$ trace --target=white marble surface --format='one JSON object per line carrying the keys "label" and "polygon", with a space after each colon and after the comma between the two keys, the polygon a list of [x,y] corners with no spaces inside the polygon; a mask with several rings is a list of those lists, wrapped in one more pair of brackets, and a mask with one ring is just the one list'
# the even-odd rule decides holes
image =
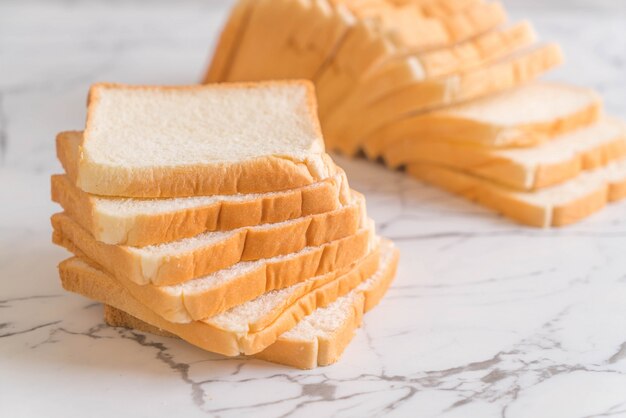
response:
{"label": "white marble surface", "polygon": [[[336,366],[304,372],[257,361],[223,359],[178,341],[103,326],[101,306],[60,289],[55,266],[67,253],[50,245],[49,215],[57,209],[49,201],[48,175],[60,171],[52,150],[55,132],[83,126],[85,95],[90,83],[101,80],[140,83],[189,83],[198,80],[228,3],[216,1],[148,2],[137,1],[1,1],[0,8],[0,416],[242,416],[263,417],[276,416],[565,417],[626,416],[626,204],[616,205],[580,224],[564,230],[542,231],[518,227],[480,208],[367,162],[341,160],[354,187],[366,193],[370,211],[383,234],[396,240],[403,253],[399,274],[384,303],[366,317],[365,324]],[[605,1],[605,12],[562,6],[543,9],[535,3],[533,9],[514,9],[514,15],[533,18],[544,37],[563,42],[569,61],[555,76],[597,87],[605,96],[610,111],[626,117],[624,74],[626,35],[623,8],[614,12]]]}

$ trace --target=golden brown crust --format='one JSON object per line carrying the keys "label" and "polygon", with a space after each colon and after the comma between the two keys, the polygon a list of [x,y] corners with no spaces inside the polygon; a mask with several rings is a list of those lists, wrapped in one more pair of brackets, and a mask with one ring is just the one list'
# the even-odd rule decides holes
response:
{"label": "golden brown crust", "polygon": [[248,226],[270,223],[276,223],[297,218],[336,210],[349,194],[344,173],[310,186],[260,196],[252,200],[227,201],[217,201],[210,204],[165,212],[126,216],[122,214],[113,214],[101,211],[97,204],[97,197],[84,192],[77,188],[65,175],[53,175],[51,182],[52,200],[60,204],[66,213],[92,234],[96,240],[111,244],[138,246],[144,246],[179,240],[210,231],[226,231]]}
{"label": "golden brown crust", "polygon": [[[534,78],[562,62],[562,52],[557,44],[547,44],[495,63],[457,75],[418,82],[396,91],[373,103],[357,107],[348,107],[340,112],[336,109],[332,121],[325,121],[324,129],[326,137],[337,150],[347,155],[354,155],[363,144],[386,140],[377,133],[387,125],[408,117],[415,113],[423,112],[439,107],[482,97],[517,86]],[[355,114],[360,114],[358,119],[348,117]],[[386,149],[383,144],[376,149]]]}
{"label": "golden brown crust", "polygon": [[597,189],[565,204],[555,206],[552,210],[552,225],[557,227],[569,225],[578,222],[603,208],[608,202],[608,193],[609,185],[605,184]]}
{"label": "golden brown crust", "polygon": [[355,203],[330,212],[304,217],[278,224],[254,227],[246,227],[225,233],[223,238],[185,252],[171,255],[151,256],[144,255],[135,247],[130,247],[106,244],[95,240],[91,235],[68,216],[62,213],[53,215],[51,221],[54,228],[83,252],[117,277],[125,277],[138,284],[152,283],[158,285],[176,284],[221,270],[241,261],[250,261],[278,256],[299,251],[308,246],[316,246],[352,235],[358,231],[362,222],[364,198],[356,193],[357,199]]}
{"label": "golden brown crust", "polygon": [[598,182],[595,187],[588,190],[577,198],[552,206],[547,204],[535,203],[517,197],[515,192],[495,185],[488,181],[448,169],[424,164],[408,165],[407,170],[412,176],[481,204],[523,224],[536,227],[563,226],[577,222],[587,217],[605,206],[607,202],[618,200],[626,196],[623,192],[626,179],[607,179],[605,183]]}
{"label": "golden brown crust", "polygon": [[505,186],[524,191],[534,190],[555,185],[573,178],[585,170],[597,168],[626,156],[626,139],[622,133],[611,140],[602,143],[578,153],[565,152],[562,161],[555,160],[535,165],[521,163],[502,154],[497,150],[491,150],[487,148],[470,146],[453,143],[417,139],[394,143],[385,153],[385,162],[390,166],[395,168],[401,165],[415,163],[429,163],[442,165],[475,175]]}
{"label": "golden brown crust", "polygon": [[478,67],[486,62],[497,60],[531,44],[534,40],[534,36],[531,26],[525,22],[500,31],[491,32],[465,43],[451,47],[437,50],[415,56],[408,55],[404,52],[396,54],[359,80],[356,86],[352,82],[350,93],[345,95],[338,112],[344,109],[374,102],[388,94],[420,81],[462,72]]}
{"label": "golden brown crust", "polygon": [[377,258],[366,257],[363,262],[357,263],[353,269],[320,287],[312,290],[277,314],[276,319],[267,327],[259,331],[239,334],[219,328],[202,321],[195,321],[184,324],[178,324],[167,321],[137,301],[112,277],[96,269],[77,264],[76,259],[67,259],[58,266],[62,284],[65,289],[115,307],[153,326],[170,332],[204,349],[229,356],[258,353],[274,342],[279,335],[291,328],[301,319],[319,307],[326,306],[347,293],[376,271],[378,262]]}
{"label": "golden brown crust", "polygon": [[[602,106],[601,99],[591,100],[588,105],[571,114],[545,121],[531,124],[513,127],[485,123],[448,114],[446,110],[426,113],[409,117],[381,129],[365,143],[364,148],[369,157],[375,158],[384,153],[388,154],[400,152],[394,150],[396,144],[407,139],[417,141],[421,138],[426,138],[430,141],[454,143],[489,148],[533,146],[555,137],[592,124],[600,119],[602,112]],[[394,160],[392,166],[410,162],[401,160],[396,156],[388,158]]]}
{"label": "golden brown crust", "polygon": [[[282,335],[272,344],[262,351],[253,356],[257,358],[302,369],[308,369],[331,364],[337,361],[351,340],[355,330],[360,326],[363,313],[368,312],[381,300],[395,276],[396,272],[399,254],[397,249],[393,249],[393,254],[388,265],[380,267],[381,279],[355,299],[350,314],[335,331],[331,336],[308,339],[293,339]],[[105,320],[109,325],[131,328],[160,335],[171,336],[173,335],[143,322],[124,312],[105,305]]]}
{"label": "golden brown crust", "polygon": [[[227,282],[223,282],[218,286],[206,287],[183,293],[175,293],[151,284],[139,285],[129,280],[124,275],[116,276],[120,284],[140,302],[162,317],[172,322],[186,322],[206,318],[253,299],[269,291],[288,287],[311,278],[346,269],[369,253],[372,247],[371,238],[373,231],[363,229],[354,235],[319,246],[311,250],[294,256],[260,264],[253,269],[248,269]],[[79,257],[85,258],[89,257],[61,234],[54,233],[53,241],[67,248]]]}

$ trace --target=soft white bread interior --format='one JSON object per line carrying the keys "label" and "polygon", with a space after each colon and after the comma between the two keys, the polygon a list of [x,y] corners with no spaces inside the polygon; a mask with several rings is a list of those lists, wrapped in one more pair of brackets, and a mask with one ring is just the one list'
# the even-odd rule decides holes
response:
{"label": "soft white bread interior", "polygon": [[87,121],[76,167],[66,171],[81,189],[94,194],[134,197],[174,197],[200,195],[269,192],[304,186],[331,176],[334,168],[326,155],[317,116],[313,85],[307,81],[272,82],[210,85],[206,86],[161,87],[96,84],[90,90]]}
{"label": "soft white bread interior", "polygon": [[222,231],[269,223],[276,223],[305,216],[332,211],[349,202],[350,194],[345,174],[341,173],[311,185],[279,192],[256,194],[220,195],[180,198],[150,199],[105,197],[89,194],[76,187],[66,175],[53,175],[51,181],[52,200],[59,203],[68,215],[94,236],[96,240],[109,244],[120,244],[132,246],[144,246],[179,240],[210,231]]}
{"label": "soft white bread interior", "polygon": [[[290,330],[280,335],[274,343],[253,357],[308,370],[309,369],[334,363],[340,356],[351,339],[355,330],[361,323],[362,314],[373,308],[384,295],[395,275],[399,253],[388,240],[382,240],[380,260],[378,270],[355,289],[326,307],[317,309],[303,319]],[[176,336],[170,332],[142,321],[123,311],[105,304],[104,315],[106,323],[112,326],[125,327],[167,336]]]}
{"label": "soft white bread interior", "polygon": [[185,324],[177,324],[167,321],[136,300],[117,280],[79,258],[73,258],[60,263],[59,268],[62,283],[65,289],[116,307],[156,327],[168,330],[191,343],[207,350],[230,356],[242,354],[256,354],[275,342],[279,335],[292,328],[303,318],[318,308],[327,306],[339,298],[347,294],[366,279],[375,273],[378,268],[380,255],[378,248],[344,272],[332,272],[324,276],[318,276],[285,289],[270,292],[223,313],[206,319]]}
{"label": "soft white bread interior", "polygon": [[391,167],[420,162],[438,164],[453,168],[520,190],[532,190],[555,185],[577,176],[581,171],[597,168],[626,156],[626,129],[623,123],[615,119],[605,118],[592,125],[561,135],[539,145],[532,147],[504,149],[480,147],[436,140],[430,141],[421,139],[401,141],[391,145],[384,153],[385,162]]}
{"label": "soft white bread interior", "polygon": [[[313,277],[344,270],[370,252],[376,245],[374,225],[370,220],[368,228],[363,228],[353,235],[318,246],[307,247],[297,252],[265,259],[240,262],[222,270],[175,285],[156,286],[151,284],[139,285],[122,274],[117,274],[116,279],[137,300],[165,319],[171,322],[184,323],[209,317],[246,302],[272,290],[281,289]],[[69,249],[77,256],[89,258],[71,241],[60,234],[54,240]]]}
{"label": "soft white bread interior", "polygon": [[521,192],[457,171],[439,166],[427,164],[410,164],[406,170],[415,177],[477,202],[523,224],[539,227],[564,226],[581,220],[604,207],[607,203],[623,199],[626,195],[626,160],[622,160],[594,170],[583,172],[574,178],[561,184],[531,192]]}
{"label": "soft white bread interior", "polygon": [[433,140],[459,143],[490,148],[497,147],[525,146],[536,145],[550,138],[587,125],[597,120],[601,114],[602,102],[597,93],[591,89],[557,83],[536,81],[515,89],[465,103],[451,106],[436,111],[415,115],[398,121],[378,131],[377,136],[384,138],[384,142],[371,140],[366,146],[368,154],[379,156],[393,143],[405,140]]}

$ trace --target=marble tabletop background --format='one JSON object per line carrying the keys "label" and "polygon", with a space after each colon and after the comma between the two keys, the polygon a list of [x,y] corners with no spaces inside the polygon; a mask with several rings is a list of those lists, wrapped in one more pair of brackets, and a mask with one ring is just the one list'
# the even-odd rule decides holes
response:
{"label": "marble tabletop background", "polygon": [[[369,162],[337,159],[346,168],[352,185],[367,195],[369,211],[378,223],[380,233],[395,240],[403,253],[398,276],[386,299],[371,313],[338,364],[311,371],[299,371],[254,360],[224,359],[175,340],[104,326],[100,305],[61,290],[55,265],[68,254],[50,244],[49,215],[59,209],[49,202],[49,175],[61,170],[54,157],[54,136],[58,131],[83,127],[87,86],[96,81],[166,84],[192,83],[198,81],[230,2],[224,1],[37,1],[1,0],[0,5],[0,416],[237,416],[268,417],[272,416],[555,417],[626,416],[626,203],[614,205],[582,223],[562,230],[537,230],[517,226],[483,209]],[[625,92],[626,29],[625,4],[622,0],[586,1],[510,0],[511,15],[532,19],[543,38],[562,42],[568,63],[549,77],[595,87],[603,94],[609,112],[626,118]]]}

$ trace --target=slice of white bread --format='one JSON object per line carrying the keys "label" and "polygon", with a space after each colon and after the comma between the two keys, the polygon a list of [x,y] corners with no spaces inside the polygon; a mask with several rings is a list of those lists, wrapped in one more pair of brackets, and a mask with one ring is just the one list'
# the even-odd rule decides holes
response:
{"label": "slice of white bread", "polygon": [[324,126],[325,137],[329,145],[347,155],[354,155],[365,143],[383,140],[378,131],[388,125],[418,113],[482,97],[516,87],[534,79],[563,62],[560,46],[553,44],[543,44],[517,53],[507,58],[463,73],[422,81],[392,92],[374,103],[363,103],[349,108],[337,109],[333,115],[333,122],[325,121]]}
{"label": "slice of white bread", "polygon": [[69,240],[89,257],[118,277],[123,276],[138,284],[152,283],[157,285],[176,284],[221,270],[241,261],[250,261],[292,253],[309,246],[316,246],[354,234],[362,226],[366,224],[365,206],[363,196],[355,192],[352,203],[334,211],[295,219],[273,224],[266,224],[227,231],[208,232],[192,237],[172,242],[143,247],[136,247],[106,244],[95,240],[86,230],[64,213],[54,214],[51,219],[54,231]]}
{"label": "slice of white bread", "polygon": [[[395,276],[398,254],[397,249],[387,250],[393,246],[389,241],[383,240],[379,267],[375,274],[367,279],[347,295],[340,298],[325,308],[319,308],[304,318],[292,329],[280,335],[276,341],[253,357],[303,369],[310,369],[331,364],[337,361],[345,349],[361,322],[362,314],[370,310],[379,303]],[[146,323],[121,310],[109,305],[104,305],[104,321],[111,326],[129,328],[175,338],[174,334]]]}
{"label": "slice of white bread", "polygon": [[407,170],[412,176],[460,195],[470,200],[475,201],[523,224],[538,227],[562,226],[578,222],[604,207],[607,203],[620,200],[626,197],[626,159],[595,170],[583,172],[576,177],[564,183],[532,192],[520,192],[503,186],[499,186],[489,181],[443,167],[426,164],[412,164],[407,166]]}
{"label": "slice of white bread", "polygon": [[172,87],[161,87],[96,84],[90,89],[86,127],[75,166],[65,166],[68,175],[84,191],[101,195],[135,197],[180,197],[202,195],[270,192],[305,186],[336,174],[335,166],[326,154],[317,116],[313,85],[307,81],[279,81],[273,82]]}
{"label": "slice of white bread", "polygon": [[341,173],[312,185],[280,192],[257,194],[247,194],[158,199],[118,198],[93,195],[78,189],[66,175],[53,175],[51,179],[51,190],[52,200],[60,204],[68,215],[88,231],[96,240],[109,244],[117,244],[133,246],[145,246],[188,238],[209,231],[226,231],[248,226],[280,222],[310,215],[334,211],[349,201],[349,188],[345,174]]}
{"label": "slice of white bread", "polygon": [[[137,300],[168,321],[178,323],[185,323],[205,318],[219,313],[253,299],[269,291],[284,288],[314,277],[345,269],[369,253],[376,245],[374,225],[371,221],[369,227],[359,230],[356,234],[318,246],[307,247],[297,252],[271,258],[237,263],[230,267],[205,276],[174,285],[156,286],[151,284],[139,285],[120,274],[115,276],[117,280]],[[58,233],[56,242],[80,257],[98,262],[82,251],[71,241]]]}
{"label": "slice of white bread", "polygon": [[379,260],[378,249],[360,261],[347,271],[340,273],[334,272],[302,282],[288,288],[269,292],[253,300],[206,319],[185,324],[177,324],[167,321],[133,298],[131,294],[112,277],[81,259],[73,258],[62,262],[59,267],[62,284],[65,289],[120,309],[148,323],[171,332],[201,348],[228,356],[235,356],[241,354],[256,354],[275,342],[280,335],[293,327],[303,318],[318,308],[328,306],[340,297],[345,295],[377,271]]}
{"label": "slice of white bread", "polygon": [[[423,80],[438,77],[469,70],[487,62],[497,60],[511,54],[520,49],[529,47],[535,40],[534,30],[531,25],[526,22],[522,22],[515,25],[489,32],[463,43],[430,52],[419,54],[396,53],[374,69],[365,72],[359,81],[341,103],[345,107],[360,103],[372,103],[389,93]],[[326,112],[333,111],[331,106]]]}
{"label": "slice of white bread", "polygon": [[591,89],[556,83],[537,81],[513,90],[435,111],[416,115],[400,120],[381,129],[364,144],[364,151],[373,158],[380,156],[392,143],[407,139],[423,139],[460,143],[488,148],[536,145],[552,137],[592,123],[601,115],[602,101],[596,92]]}
{"label": "slice of white bread", "polygon": [[598,168],[616,160],[620,160],[626,156],[626,127],[622,122],[615,119],[605,118],[591,125],[557,137],[540,145],[528,148],[492,149],[439,141],[417,140],[410,140],[394,143],[384,154],[385,161],[390,167],[422,162],[437,164],[460,170],[518,190],[533,190],[555,185],[575,177],[583,171]]}

